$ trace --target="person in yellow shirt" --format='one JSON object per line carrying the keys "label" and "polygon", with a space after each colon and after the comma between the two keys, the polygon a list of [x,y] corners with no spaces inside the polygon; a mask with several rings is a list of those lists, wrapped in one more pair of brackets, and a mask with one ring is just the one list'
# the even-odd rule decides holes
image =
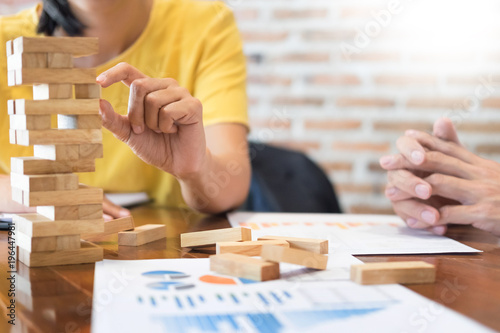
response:
{"label": "person in yellow shirt", "polygon": [[[80,174],[80,182],[103,188],[105,192],[147,192],[157,205],[168,207],[188,207],[202,212],[217,213],[237,207],[246,199],[250,181],[250,166],[246,139],[248,128],[246,90],[246,71],[241,39],[231,12],[222,2],[183,0],[70,0],[64,1],[44,0],[42,4],[12,16],[0,18],[0,184],[0,212],[18,212],[27,209],[14,203],[10,198],[10,156],[32,156],[32,148],[10,145],[8,136],[9,122],[6,108],[8,99],[32,98],[30,87],[7,87],[5,42],[20,36],[34,36],[38,35],[98,37],[100,50],[97,55],[75,59],[75,67],[96,67],[99,74],[96,80],[103,88],[100,111],[105,129],[103,134],[104,158],[96,161],[96,173]],[[106,202],[104,206],[105,213],[114,217],[128,215],[127,211]]]}

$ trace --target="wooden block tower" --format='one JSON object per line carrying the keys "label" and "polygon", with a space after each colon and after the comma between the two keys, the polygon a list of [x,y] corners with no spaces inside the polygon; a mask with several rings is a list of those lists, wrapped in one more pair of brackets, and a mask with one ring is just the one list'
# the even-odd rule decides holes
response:
{"label": "wooden block tower", "polygon": [[[102,138],[102,121],[99,114],[100,87],[95,83],[96,69],[73,68],[73,58],[98,53],[98,38],[51,37],[27,38],[21,37],[7,43],[8,75],[8,85],[33,85],[33,100],[8,100],[8,110],[10,117],[10,143],[27,146],[34,145],[34,157],[13,157],[11,163],[11,180],[13,200],[26,206],[37,207],[37,213],[20,215],[14,217],[17,233],[18,259],[30,267],[86,263],[103,260],[103,249],[93,244],[81,240],[80,234],[99,233],[104,231],[104,225],[102,208],[103,192],[101,188],[92,188],[79,184],[78,177],[74,172],[95,172],[95,158],[102,158],[103,153]],[[57,128],[52,128],[52,118],[57,116]]]}

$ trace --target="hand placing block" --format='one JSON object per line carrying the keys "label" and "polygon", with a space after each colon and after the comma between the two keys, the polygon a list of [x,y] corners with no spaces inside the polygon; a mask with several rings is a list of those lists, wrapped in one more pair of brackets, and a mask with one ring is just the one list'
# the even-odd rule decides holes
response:
{"label": "hand placing block", "polygon": [[285,240],[290,244],[290,248],[299,249],[321,254],[328,254],[328,240],[320,239],[300,238],[284,236],[263,236],[258,238],[258,240]]}
{"label": "hand placing block", "polygon": [[164,225],[147,224],[134,228],[134,230],[121,232],[118,233],[118,246],[138,246],[152,242],[161,239],[166,238],[166,226]]}
{"label": "hand placing block", "polygon": [[262,245],[262,250],[261,255],[262,259],[269,261],[276,262],[284,262],[322,270],[326,269],[328,261],[328,257],[317,253],[302,250],[271,245]]}
{"label": "hand placing block", "polygon": [[408,262],[396,262],[370,263],[359,265],[351,265],[351,280],[359,284],[367,285],[376,284],[389,284],[393,283],[408,284],[431,283],[435,282],[436,269],[434,265],[421,261],[412,261]]}
{"label": "hand placing block", "polygon": [[286,247],[290,246],[288,242],[283,240],[269,240],[265,241],[255,241],[233,242],[216,242],[216,254],[231,253],[240,254],[248,256],[260,256],[262,248],[262,245],[267,244]]}
{"label": "hand placing block", "polygon": [[125,217],[104,222],[104,231],[99,233],[89,234],[82,234],[81,237],[83,239],[92,239],[99,238],[113,234],[118,233],[122,231],[134,230],[135,224],[134,226],[134,221],[132,216]]}
{"label": "hand placing block", "polygon": [[214,245],[218,242],[233,241],[231,242],[247,241],[251,241],[251,229],[238,227],[239,228],[229,228],[212,230],[186,233],[180,235],[181,239],[181,247],[194,247]]}
{"label": "hand placing block", "polygon": [[238,277],[259,281],[265,281],[279,279],[280,275],[280,271],[279,264],[266,261],[242,255],[230,253],[220,254],[210,256],[210,270],[222,274]]}

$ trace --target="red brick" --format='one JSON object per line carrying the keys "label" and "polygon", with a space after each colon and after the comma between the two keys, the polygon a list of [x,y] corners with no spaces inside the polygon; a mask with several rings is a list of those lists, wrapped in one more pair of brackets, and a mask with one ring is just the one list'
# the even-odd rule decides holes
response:
{"label": "red brick", "polygon": [[463,122],[457,126],[457,130],[460,132],[470,132],[489,133],[493,133],[498,134],[500,131],[500,122],[480,123]]}
{"label": "red brick", "polygon": [[391,99],[372,97],[373,98],[362,97],[341,97],[336,100],[336,105],[340,107],[393,107],[396,103]]}
{"label": "red brick", "polygon": [[306,129],[321,130],[346,130],[359,129],[361,126],[361,121],[355,120],[306,120],[304,126]]}
{"label": "red brick", "polygon": [[387,142],[383,143],[363,142],[335,142],[331,144],[334,151],[338,150],[339,151],[362,151],[383,152],[389,152],[391,147],[390,143]]}
{"label": "red brick", "polygon": [[276,97],[277,98],[274,98],[272,103],[275,105],[301,106],[321,106],[325,103],[323,98],[311,97]]}
{"label": "red brick", "polygon": [[500,145],[490,144],[483,144],[477,146],[475,151],[479,154],[500,154]]}
{"label": "red brick", "polygon": [[259,16],[259,10],[255,9],[234,9],[234,14],[237,21],[250,20],[254,20],[258,18]]}
{"label": "red brick", "polygon": [[290,120],[286,119],[270,118],[261,119],[263,118],[251,118],[250,122],[250,126],[253,128],[265,128],[278,129],[276,128],[283,129],[290,129],[291,125],[291,124]]}
{"label": "red brick", "polygon": [[288,77],[284,77],[275,75],[249,75],[248,78],[248,83],[262,85],[286,86],[290,86],[292,82],[292,79]]}
{"label": "red brick", "polygon": [[412,98],[407,101],[406,106],[409,108],[445,108],[449,109],[454,108],[458,105],[462,105],[465,101],[464,98],[428,98],[422,97],[424,98]]}
{"label": "red brick", "polygon": [[264,32],[246,31],[242,31],[241,33],[242,37],[245,42],[274,42],[286,40],[288,38],[289,34],[288,32]]}
{"label": "red brick", "polygon": [[379,75],[374,77],[374,83],[381,85],[394,85],[398,86],[403,85],[433,85],[437,83],[437,80],[435,76],[431,76],[429,75],[425,76],[419,75]]}
{"label": "red brick", "polygon": [[328,85],[337,86],[356,85],[360,85],[361,81],[359,77],[355,75],[349,75],[320,75],[310,76],[306,78],[307,83],[317,85]]}
{"label": "red brick", "polygon": [[403,132],[408,129],[413,129],[423,131],[431,131],[433,124],[430,122],[403,122],[399,121],[395,122],[381,121],[373,122],[373,126],[374,130],[379,131],[392,131]]}
{"label": "red brick", "polygon": [[310,151],[317,150],[320,148],[320,143],[316,141],[274,141],[269,144],[276,146],[282,147],[303,152],[307,152],[306,153]]}
{"label": "red brick", "polygon": [[335,190],[341,194],[344,193],[352,193],[367,194],[374,193],[376,187],[372,184],[367,184],[347,183],[335,183]]}
{"label": "red brick", "polygon": [[342,8],[340,13],[340,17],[344,19],[349,18],[369,18],[373,17],[371,15],[372,11],[376,12],[380,10],[382,8],[378,7],[377,7],[355,6],[357,7],[346,7]]}
{"label": "red brick", "polygon": [[349,41],[356,37],[357,32],[353,30],[309,30],[302,32],[302,39],[306,41],[332,41],[345,40]]}
{"label": "red brick", "polygon": [[482,101],[482,107],[485,108],[500,108],[500,98],[487,98]]}
{"label": "red brick", "polygon": [[303,9],[295,10],[281,9],[279,10],[275,10],[273,14],[274,18],[279,19],[299,19],[318,18],[322,18],[327,17],[328,13],[328,9]]}
{"label": "red brick", "polygon": [[352,171],[353,166],[352,163],[346,162],[321,162],[320,165],[322,168],[328,172],[339,171]]}

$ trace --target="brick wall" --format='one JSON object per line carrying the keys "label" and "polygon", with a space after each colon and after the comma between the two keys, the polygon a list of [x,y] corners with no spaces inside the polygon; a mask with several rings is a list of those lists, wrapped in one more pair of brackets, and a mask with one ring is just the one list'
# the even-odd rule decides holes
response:
{"label": "brick wall", "polygon": [[[235,13],[245,44],[245,52],[248,58],[248,89],[252,129],[251,138],[304,151],[324,168],[335,185],[345,211],[356,213],[391,213],[390,203],[383,196],[385,176],[378,166],[378,157],[396,151],[395,140],[407,127],[430,131],[433,121],[442,116],[449,116],[454,120],[467,147],[489,158],[500,160],[500,37],[500,20],[496,19],[500,4],[492,0],[460,2],[449,0],[400,0],[226,0]],[[4,1],[0,5],[0,13],[13,12],[30,1]]]}

